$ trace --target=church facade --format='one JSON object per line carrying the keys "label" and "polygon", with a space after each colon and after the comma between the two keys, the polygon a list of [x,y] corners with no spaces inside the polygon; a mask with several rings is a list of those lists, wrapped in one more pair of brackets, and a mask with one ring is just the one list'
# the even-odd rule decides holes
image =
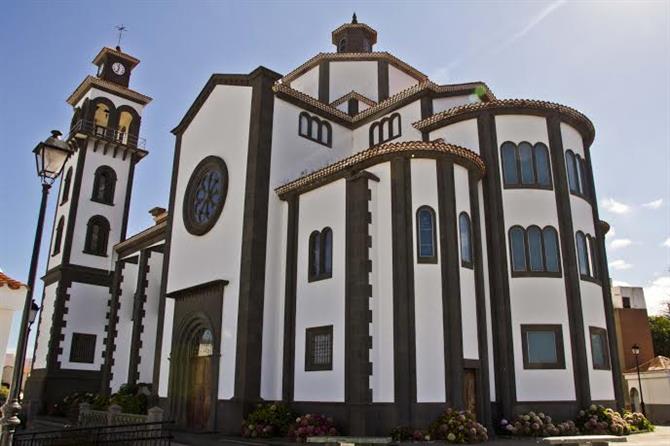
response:
{"label": "church facade", "polygon": [[26,397],[42,408],[74,390],[114,392],[124,383],[151,383],[155,399],[178,424],[197,430],[238,432],[243,416],[260,401],[284,401],[300,412],[328,413],[346,433],[384,435],[397,425],[425,426],[447,407],[472,409],[484,424],[530,410],[541,410],[561,419],[594,402],[615,406],[622,398],[604,239],[608,225],[599,219],[589,150],[595,131],[589,118],[572,108],[544,101],[497,98],[483,82],[441,85],[389,53],[373,51],[378,33],[354,19],[331,33],[337,52],[319,54],[284,76],[261,66],[248,74],[213,74],[173,132],[176,138],[168,210],[152,209],[156,225],[130,237],[125,233],[135,165],[148,153],[139,136],[141,112],[151,99],[128,88],[130,72],[139,61],[118,49],[103,49],[94,61],[100,73],[88,77],[67,101],[75,108],[69,140],[76,150],[63,171],[32,374],[27,382]]}

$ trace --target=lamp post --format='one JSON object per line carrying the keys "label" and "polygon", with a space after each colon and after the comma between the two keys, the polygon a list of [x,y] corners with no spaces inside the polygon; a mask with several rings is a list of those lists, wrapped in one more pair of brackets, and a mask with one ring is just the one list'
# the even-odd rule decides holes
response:
{"label": "lamp post", "polygon": [[51,136],[36,146],[33,152],[35,154],[37,173],[42,185],[42,194],[28,278],[28,289],[26,295],[19,332],[10,392],[6,402],[2,409],[3,416],[0,422],[2,429],[0,441],[0,446],[11,446],[15,429],[20,423],[18,416],[21,410],[19,399],[29,331],[39,309],[33,300],[33,295],[45,214],[49,189],[61,172],[65,163],[72,151],[67,143],[60,139],[61,132],[53,130]]}
{"label": "lamp post", "polygon": [[640,406],[642,413],[646,418],[646,413],[644,400],[643,395],[641,379],[640,375],[639,360],[640,347],[636,343],[632,347],[632,352],[635,357],[638,382],[640,398]]}

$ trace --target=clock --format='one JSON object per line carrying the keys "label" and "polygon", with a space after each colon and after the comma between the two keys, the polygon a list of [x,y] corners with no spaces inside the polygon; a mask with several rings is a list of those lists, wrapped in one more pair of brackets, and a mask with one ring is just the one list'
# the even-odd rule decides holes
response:
{"label": "clock", "polygon": [[228,186],[228,172],[225,162],[217,156],[208,156],[197,165],[189,180],[183,200],[183,218],[185,227],[190,234],[197,235],[204,235],[215,225],[222,211],[226,199]]}
{"label": "clock", "polygon": [[125,67],[122,63],[116,62],[112,64],[112,71],[116,74],[120,76],[124,74],[125,72]]}

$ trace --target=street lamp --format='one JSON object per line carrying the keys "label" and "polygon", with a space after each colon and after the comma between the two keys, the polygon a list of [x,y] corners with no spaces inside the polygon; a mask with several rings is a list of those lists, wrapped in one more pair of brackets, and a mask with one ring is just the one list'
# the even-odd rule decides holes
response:
{"label": "street lamp", "polygon": [[640,406],[642,413],[646,418],[646,413],[644,400],[643,396],[641,379],[640,375],[639,360],[640,348],[636,343],[632,347],[632,352],[635,356],[636,366],[638,381],[640,397]]}
{"label": "street lamp", "polygon": [[28,285],[21,322],[10,391],[6,402],[2,409],[3,416],[0,422],[2,429],[0,440],[0,446],[11,446],[14,432],[20,421],[18,415],[22,409],[19,400],[29,329],[34,321],[39,307],[33,302],[33,295],[38,261],[48,194],[52,184],[60,174],[66,161],[72,152],[67,142],[60,139],[61,132],[53,130],[50,137],[37,145],[33,151],[35,155],[37,173],[42,185],[42,195],[29,272]]}

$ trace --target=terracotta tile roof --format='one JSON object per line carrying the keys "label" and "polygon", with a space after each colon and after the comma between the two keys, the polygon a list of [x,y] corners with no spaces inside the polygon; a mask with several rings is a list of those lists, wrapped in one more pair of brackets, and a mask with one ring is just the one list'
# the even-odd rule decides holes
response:
{"label": "terracotta tile roof", "polygon": [[423,153],[431,152],[449,154],[466,164],[474,166],[483,175],[486,169],[484,162],[476,153],[460,146],[446,143],[442,139],[430,142],[418,141],[413,141],[389,143],[374,146],[322,168],[276,188],[275,192],[281,197],[292,191],[309,187],[311,185],[319,185],[325,183],[330,178],[348,169],[352,169],[365,162],[388,154],[408,152]]}
{"label": "terracotta tile roof", "polygon": [[377,31],[372,28],[368,25],[363,23],[345,23],[332,31],[333,42],[335,40],[335,36],[346,29],[354,28],[358,28],[363,29],[369,32],[373,37],[372,44],[376,43],[377,37]]}
{"label": "terracotta tile roof", "polygon": [[8,288],[16,290],[22,287],[26,287],[27,289],[27,285],[24,284],[19,281],[13,279],[8,276],[2,272],[0,272],[0,287],[6,286],[7,284]]}
{"label": "terracotta tile roof", "polygon": [[555,111],[582,124],[591,139],[595,134],[595,130],[591,121],[583,114],[575,109],[559,104],[547,101],[524,99],[501,99],[488,102],[473,103],[455,107],[433,115],[425,119],[413,123],[413,126],[419,130],[427,130],[452,117],[462,114],[487,110],[510,111],[521,109],[544,111]]}
{"label": "terracotta tile roof", "polygon": [[306,103],[326,113],[333,115],[334,117],[352,124],[362,120],[390,106],[424,90],[428,89],[437,93],[456,93],[462,90],[465,95],[468,91],[481,87],[483,91],[484,96],[495,100],[495,97],[485,84],[480,82],[476,82],[463,84],[445,85],[438,85],[431,81],[425,81],[414,85],[368,108],[352,117],[338,109],[331,104],[326,104],[319,101],[315,98],[292,88],[285,84],[276,83],[272,89],[277,93],[282,93]]}
{"label": "terracotta tile roof", "polygon": [[377,105],[377,102],[374,101],[352,90],[352,91],[333,101],[329,105],[332,107],[336,107],[352,98],[357,100],[371,107]]}
{"label": "terracotta tile roof", "polygon": [[385,60],[406,73],[420,81],[428,80],[427,76],[413,67],[387,52],[366,52],[364,53],[320,53],[315,56],[304,63],[277,81],[278,83],[282,83],[290,84],[291,81],[313,68],[321,62],[326,60],[345,61],[378,60]]}
{"label": "terracotta tile roof", "polygon": [[[644,363],[639,366],[641,372],[666,371],[670,371],[670,358],[663,356],[659,355]],[[636,372],[636,368],[632,368],[625,371],[624,373],[631,373]]]}
{"label": "terracotta tile roof", "polygon": [[87,91],[91,87],[99,87],[133,99],[143,105],[145,105],[152,101],[152,98],[130,89],[108,81],[89,75],[82,82],[67,99],[66,102],[74,107]]}

